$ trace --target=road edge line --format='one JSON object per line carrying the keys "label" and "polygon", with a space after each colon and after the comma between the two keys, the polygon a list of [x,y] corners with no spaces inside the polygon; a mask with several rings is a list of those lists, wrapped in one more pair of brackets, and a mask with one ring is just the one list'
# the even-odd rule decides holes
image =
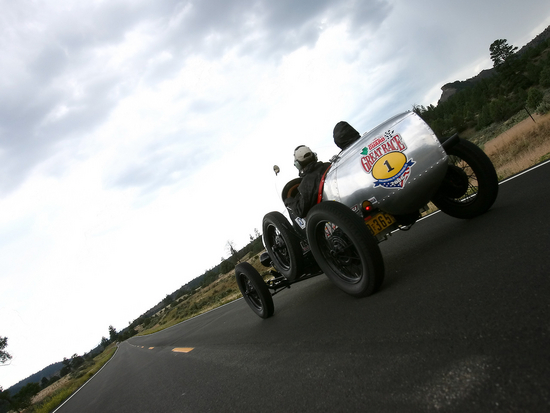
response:
{"label": "road edge line", "polygon": [[51,413],[56,413],[62,407],[71,399],[83,388],[94,378],[105,368],[116,355],[119,349],[119,345],[117,345],[117,348],[115,352],[103,366],[89,379],[73,393],[59,406]]}

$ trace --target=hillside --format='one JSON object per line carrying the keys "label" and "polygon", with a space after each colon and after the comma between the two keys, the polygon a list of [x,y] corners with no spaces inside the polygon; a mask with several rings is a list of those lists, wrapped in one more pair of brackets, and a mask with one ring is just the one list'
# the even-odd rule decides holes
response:
{"label": "hillside", "polygon": [[[473,86],[480,81],[492,77],[496,72],[494,68],[490,68],[481,71],[478,75],[463,81],[459,80],[441,86],[442,94],[438,102],[438,105],[446,101],[457,92]],[[546,29],[516,52],[516,56],[521,56],[530,49],[539,46],[550,38],[550,25]]]}
{"label": "hillside", "polygon": [[48,379],[53,376],[59,373],[59,372],[63,366],[63,362],[58,362],[52,364],[24,379],[12,386],[8,389],[11,394],[16,394],[25,384],[35,382],[40,383],[43,377]]}

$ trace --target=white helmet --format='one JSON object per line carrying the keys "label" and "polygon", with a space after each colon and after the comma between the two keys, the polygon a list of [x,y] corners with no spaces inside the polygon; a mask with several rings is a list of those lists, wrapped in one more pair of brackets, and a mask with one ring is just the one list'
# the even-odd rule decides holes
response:
{"label": "white helmet", "polygon": [[312,162],[316,162],[317,158],[316,154],[312,152],[310,148],[304,145],[300,145],[295,149],[294,154],[294,160],[295,158],[294,164],[298,170],[302,171],[306,165]]}

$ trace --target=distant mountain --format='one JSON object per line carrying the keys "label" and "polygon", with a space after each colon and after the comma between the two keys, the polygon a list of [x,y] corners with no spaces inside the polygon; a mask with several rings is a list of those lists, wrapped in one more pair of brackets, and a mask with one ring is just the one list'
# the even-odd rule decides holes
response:
{"label": "distant mountain", "polygon": [[11,395],[15,395],[22,387],[29,383],[35,382],[39,384],[43,377],[49,378],[55,375],[60,371],[63,366],[63,362],[58,362],[50,365],[38,372],[24,379],[7,389]]}
{"label": "distant mountain", "polygon": [[550,26],[548,26],[545,30],[538,35],[532,40],[520,49],[516,54],[520,55],[522,54],[530,48],[537,46],[544,41],[550,38]]}
{"label": "distant mountain", "polygon": [[[478,75],[464,81],[456,81],[446,84],[441,88],[442,94],[437,104],[444,102],[457,92],[472,85],[481,80],[492,76],[495,72],[494,68],[482,70]],[[538,45],[542,42],[550,38],[550,25],[547,28],[519,50],[515,54],[519,56],[524,53],[529,49]]]}

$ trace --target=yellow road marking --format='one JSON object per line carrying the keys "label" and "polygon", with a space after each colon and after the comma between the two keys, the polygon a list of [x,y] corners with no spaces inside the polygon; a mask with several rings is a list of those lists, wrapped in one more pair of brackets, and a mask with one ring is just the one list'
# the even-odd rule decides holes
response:
{"label": "yellow road marking", "polygon": [[149,347],[150,350],[155,348],[153,347]]}
{"label": "yellow road marking", "polygon": [[193,350],[194,348],[183,347],[181,348],[174,348],[172,351],[174,352],[187,353]]}

